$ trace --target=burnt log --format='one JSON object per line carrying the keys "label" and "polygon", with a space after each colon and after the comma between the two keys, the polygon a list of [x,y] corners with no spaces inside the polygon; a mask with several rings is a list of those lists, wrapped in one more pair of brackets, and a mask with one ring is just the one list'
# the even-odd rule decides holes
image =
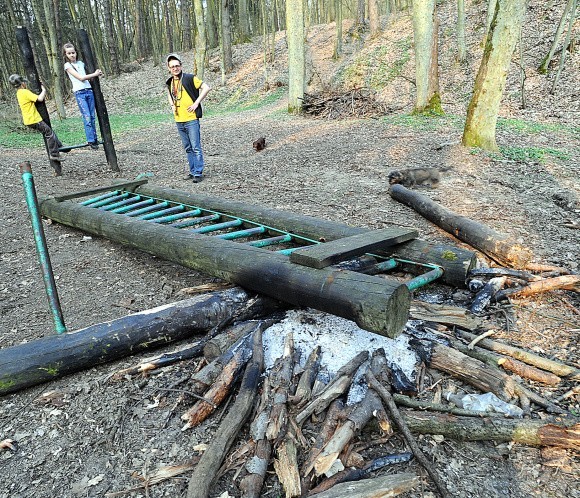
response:
{"label": "burnt log", "polygon": [[[232,215],[296,234],[314,240],[329,241],[358,235],[370,231],[369,229],[352,227],[343,223],[335,222],[298,214],[234,200],[154,186],[147,184],[138,187],[134,192],[141,194],[194,206],[203,206],[204,208]],[[376,254],[382,256],[396,256],[403,259],[425,264],[436,264],[445,269],[441,278],[444,283],[457,287],[465,288],[468,272],[476,265],[476,253],[448,244],[434,244],[418,239],[399,244],[386,251],[377,251]]]}
{"label": "burnt log", "polygon": [[225,291],[204,295],[137,313],[68,333],[50,336],[27,343],[0,349],[0,396],[13,392],[130,355],[151,350],[178,341],[208,332],[233,314],[239,314],[241,318],[251,318],[261,314],[269,313],[276,307],[273,301],[262,298],[257,299],[252,307],[247,307],[249,295],[238,287]]}
{"label": "burnt log", "polygon": [[258,388],[263,367],[263,356],[262,333],[258,328],[253,337],[252,357],[246,367],[238,395],[236,399],[214,435],[211,442],[201,458],[190,479],[186,498],[207,498],[218,470],[234,440],[250,415],[256,398],[258,394]]}
{"label": "burnt log", "polygon": [[467,217],[456,213],[440,205],[424,195],[397,184],[390,187],[389,192],[392,198],[410,207],[427,219],[454,236],[482,252],[500,264],[523,269],[531,260],[533,256],[531,250],[521,245],[511,237],[500,233],[481,223],[474,221]]}
{"label": "burnt log", "polygon": [[404,284],[395,280],[369,276],[358,273],[333,269],[314,269],[294,264],[283,254],[222,239],[115,214],[81,205],[69,201],[59,202],[46,198],[40,201],[41,214],[53,220],[92,233],[223,279],[294,305],[311,307],[355,321],[359,327],[393,338],[400,334],[407,320],[410,303],[410,292]]}

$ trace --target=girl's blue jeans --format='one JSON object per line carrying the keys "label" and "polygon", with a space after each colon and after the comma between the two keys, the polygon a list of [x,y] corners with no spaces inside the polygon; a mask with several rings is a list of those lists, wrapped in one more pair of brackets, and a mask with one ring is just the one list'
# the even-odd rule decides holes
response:
{"label": "girl's blue jeans", "polygon": [[94,95],[92,89],[83,89],[75,92],[75,96],[82,118],[87,142],[92,143],[97,142],[97,136],[95,124],[95,108]]}
{"label": "girl's blue jeans", "polygon": [[189,171],[192,176],[201,176],[204,168],[204,160],[201,146],[200,127],[199,120],[195,119],[187,122],[175,122],[186,153],[189,165]]}

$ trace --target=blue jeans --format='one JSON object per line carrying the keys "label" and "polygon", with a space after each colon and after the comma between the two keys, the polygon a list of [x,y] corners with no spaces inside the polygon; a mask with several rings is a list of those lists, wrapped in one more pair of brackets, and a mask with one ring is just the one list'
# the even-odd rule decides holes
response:
{"label": "blue jeans", "polygon": [[92,143],[97,141],[97,136],[95,124],[95,108],[94,95],[92,89],[85,89],[75,92],[75,96],[82,118],[87,142]]}
{"label": "blue jeans", "polygon": [[190,174],[194,176],[201,176],[204,168],[204,160],[201,146],[200,127],[199,120],[195,119],[187,122],[175,122],[186,153],[189,165]]}

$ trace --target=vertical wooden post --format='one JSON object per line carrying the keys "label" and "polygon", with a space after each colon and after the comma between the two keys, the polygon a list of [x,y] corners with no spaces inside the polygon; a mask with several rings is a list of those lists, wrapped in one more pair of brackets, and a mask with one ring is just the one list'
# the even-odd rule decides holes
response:
{"label": "vertical wooden post", "polygon": [[[95,99],[95,105],[103,144],[107,161],[112,171],[116,172],[120,171],[117,160],[116,152],[114,146],[106,105],[100,86],[99,78],[95,78],[90,81],[93,91]],[[80,47],[86,66],[87,73],[93,73],[96,69],[96,64],[86,29],[78,29]]]}
{"label": "vertical wooden post", "polygon": [[[38,93],[41,91],[40,79],[35,64],[32,48],[26,27],[18,26],[15,29],[17,42],[21,53],[23,65],[25,70],[25,76],[28,80],[30,89]],[[43,102],[36,101],[36,107],[44,122],[51,126],[49,114],[44,100]],[[48,159],[58,177],[62,174],[61,162]],[[50,153],[46,139],[43,136],[47,155],[50,159]]]}

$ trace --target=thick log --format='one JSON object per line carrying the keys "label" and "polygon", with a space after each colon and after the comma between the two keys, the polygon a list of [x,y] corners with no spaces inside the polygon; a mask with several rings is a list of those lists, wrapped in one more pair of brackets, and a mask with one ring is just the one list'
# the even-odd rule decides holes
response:
{"label": "thick log", "polygon": [[53,335],[27,343],[0,349],[0,396],[13,392],[130,355],[146,351],[197,335],[206,333],[233,314],[241,313],[241,318],[249,318],[271,311],[276,307],[270,299],[258,298],[253,307],[247,308],[249,295],[238,287],[225,291],[204,295],[141,312],[65,334]]}
{"label": "thick log", "polygon": [[186,498],[207,498],[212,484],[216,476],[217,471],[236,437],[250,415],[257,395],[260,378],[263,368],[263,355],[262,332],[258,329],[253,336],[253,355],[245,370],[238,395],[236,399],[214,435],[209,446],[202,456],[190,479]]}
{"label": "thick log", "polygon": [[390,475],[359,481],[354,483],[348,482],[338,484],[326,491],[317,494],[311,495],[311,498],[384,498],[396,496],[412,489],[419,485],[421,481],[416,475],[409,473],[402,473],[400,474]]}
{"label": "thick log", "polygon": [[[148,184],[136,188],[137,193],[170,200],[193,206],[198,206],[247,219],[296,234],[314,240],[329,241],[361,234],[369,231],[369,229],[352,227],[343,223],[329,221],[263,206],[211,196],[158,187]],[[465,287],[467,274],[476,265],[476,256],[474,252],[446,244],[433,244],[419,239],[415,239],[398,245],[387,251],[377,251],[377,255],[388,256],[395,255],[401,258],[425,264],[436,264],[444,268],[443,282],[456,287]]]}
{"label": "thick log", "polygon": [[394,338],[401,333],[408,316],[411,294],[405,285],[393,279],[385,279],[348,271],[341,271],[333,269],[312,269],[291,263],[287,256],[264,249],[178,229],[82,206],[71,201],[57,202],[53,199],[45,199],[40,202],[41,214],[60,223],[71,226],[96,234],[174,262],[218,277],[291,304],[311,307],[355,321],[361,328]]}
{"label": "thick log", "polygon": [[298,469],[298,457],[295,439],[289,432],[277,448],[277,457],[274,462],[274,467],[279,480],[282,485],[285,492],[285,497],[290,498],[302,495],[300,477]]}
{"label": "thick log", "polygon": [[577,419],[572,420],[558,419],[533,420],[529,419],[481,418],[459,416],[418,411],[401,411],[405,421],[411,431],[421,434],[440,434],[446,437],[462,441],[480,441],[513,442],[533,446],[556,446],[580,450],[580,424]]}
{"label": "thick log", "polygon": [[440,205],[421,193],[408,189],[398,183],[390,187],[389,192],[392,198],[410,207],[427,219],[464,242],[479,250],[500,264],[523,269],[531,260],[533,256],[531,250],[522,246],[512,238],[496,231],[485,225],[458,214]]}

